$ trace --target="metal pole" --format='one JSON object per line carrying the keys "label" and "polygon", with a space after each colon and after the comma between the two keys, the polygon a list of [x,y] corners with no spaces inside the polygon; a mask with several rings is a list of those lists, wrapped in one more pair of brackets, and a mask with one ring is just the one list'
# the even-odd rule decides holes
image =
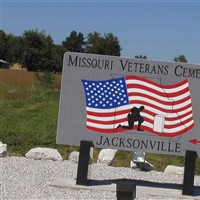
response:
{"label": "metal pole", "polygon": [[195,167],[197,155],[198,154],[194,151],[186,151],[185,161],[184,178],[183,183],[183,187],[182,194],[185,195],[194,195],[194,179],[195,171]]}
{"label": "metal pole", "polygon": [[81,185],[88,185],[88,180],[87,178],[88,174],[88,170],[90,154],[90,147],[93,147],[93,142],[89,141],[81,141],[80,146],[79,159],[77,173],[77,177],[76,184]]}

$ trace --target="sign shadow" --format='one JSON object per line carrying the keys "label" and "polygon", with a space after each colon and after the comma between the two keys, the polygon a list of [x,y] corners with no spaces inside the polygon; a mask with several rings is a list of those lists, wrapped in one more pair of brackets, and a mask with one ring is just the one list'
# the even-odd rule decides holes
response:
{"label": "sign shadow", "polygon": [[[183,186],[182,184],[170,183],[163,183],[148,181],[144,180],[128,179],[115,179],[101,180],[97,180],[91,179],[93,180],[89,180],[89,185],[92,186],[103,186],[114,184],[116,184],[120,182],[124,182],[129,183],[135,182],[137,186],[146,187],[154,188],[159,189],[179,190],[180,190],[180,194],[181,193]],[[200,186],[194,186],[194,191],[193,196],[200,196]]]}

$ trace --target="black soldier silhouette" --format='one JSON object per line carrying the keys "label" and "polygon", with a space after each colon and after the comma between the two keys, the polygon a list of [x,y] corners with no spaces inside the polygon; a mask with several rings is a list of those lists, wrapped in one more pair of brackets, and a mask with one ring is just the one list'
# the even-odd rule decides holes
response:
{"label": "black soldier silhouette", "polygon": [[119,124],[117,128],[121,127],[125,129],[133,129],[134,125],[134,122],[138,121],[138,126],[137,131],[143,131],[140,127],[141,125],[144,121],[143,117],[140,115],[140,111],[144,110],[144,106],[140,106],[139,108],[135,107],[132,108],[130,113],[127,115],[128,121],[128,126],[123,125]]}

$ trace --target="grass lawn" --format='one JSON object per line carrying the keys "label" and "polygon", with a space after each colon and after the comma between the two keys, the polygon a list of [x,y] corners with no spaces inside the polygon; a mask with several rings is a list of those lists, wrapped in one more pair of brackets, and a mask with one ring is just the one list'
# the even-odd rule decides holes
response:
{"label": "grass lawn", "polygon": [[[24,156],[31,148],[38,147],[49,147],[58,149],[64,159],[68,158],[69,153],[75,150],[79,150],[78,147],[63,145],[56,145],[56,138],[57,122],[60,93],[60,76],[53,77],[44,77],[39,82],[34,73],[28,72],[0,69],[0,87],[1,91],[0,106],[0,141],[7,144],[9,155]],[[153,164],[156,170],[164,170],[167,165],[171,165],[184,166],[184,157],[154,154],[147,153],[146,157],[149,162]],[[117,166],[130,167],[131,152],[123,151],[118,151],[112,165]],[[197,161],[196,174],[200,174],[200,160],[198,157]],[[94,149],[94,161],[96,161],[100,149]],[[48,87],[49,84],[52,87]]]}
{"label": "grass lawn", "polygon": [[18,71],[5,70],[1,70],[1,80],[0,84],[1,90],[0,111],[1,115],[0,125],[1,141],[9,146],[8,147],[9,155],[15,155],[24,156],[30,148],[39,147],[47,147],[56,148],[61,151],[64,158],[67,158],[68,154],[74,149],[78,149],[77,147],[73,147],[58,145],[56,145],[56,138],[57,122],[59,102],[60,90],[59,84],[56,86],[51,88],[45,87],[39,83],[35,77],[34,73]]}

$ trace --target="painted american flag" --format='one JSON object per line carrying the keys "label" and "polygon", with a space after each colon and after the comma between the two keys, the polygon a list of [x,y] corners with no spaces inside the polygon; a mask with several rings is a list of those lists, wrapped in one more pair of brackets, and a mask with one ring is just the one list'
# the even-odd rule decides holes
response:
{"label": "painted american flag", "polygon": [[[122,128],[117,128],[119,124],[124,125],[128,125],[128,121],[127,116],[130,112],[131,108],[143,106],[146,108],[140,113],[144,120],[141,127],[144,131],[162,136],[171,137],[177,136],[187,132],[193,128],[194,124],[191,99],[188,80],[184,80],[176,84],[170,85],[162,85],[148,79],[136,76],[127,76],[119,78],[115,78],[108,80],[97,81],[95,80],[81,80],[84,87],[86,103],[86,128],[92,131],[108,134],[125,131],[129,131]],[[163,116],[164,120],[163,129],[160,131],[154,128],[156,116]],[[137,123],[136,121],[133,130],[137,130]]]}

